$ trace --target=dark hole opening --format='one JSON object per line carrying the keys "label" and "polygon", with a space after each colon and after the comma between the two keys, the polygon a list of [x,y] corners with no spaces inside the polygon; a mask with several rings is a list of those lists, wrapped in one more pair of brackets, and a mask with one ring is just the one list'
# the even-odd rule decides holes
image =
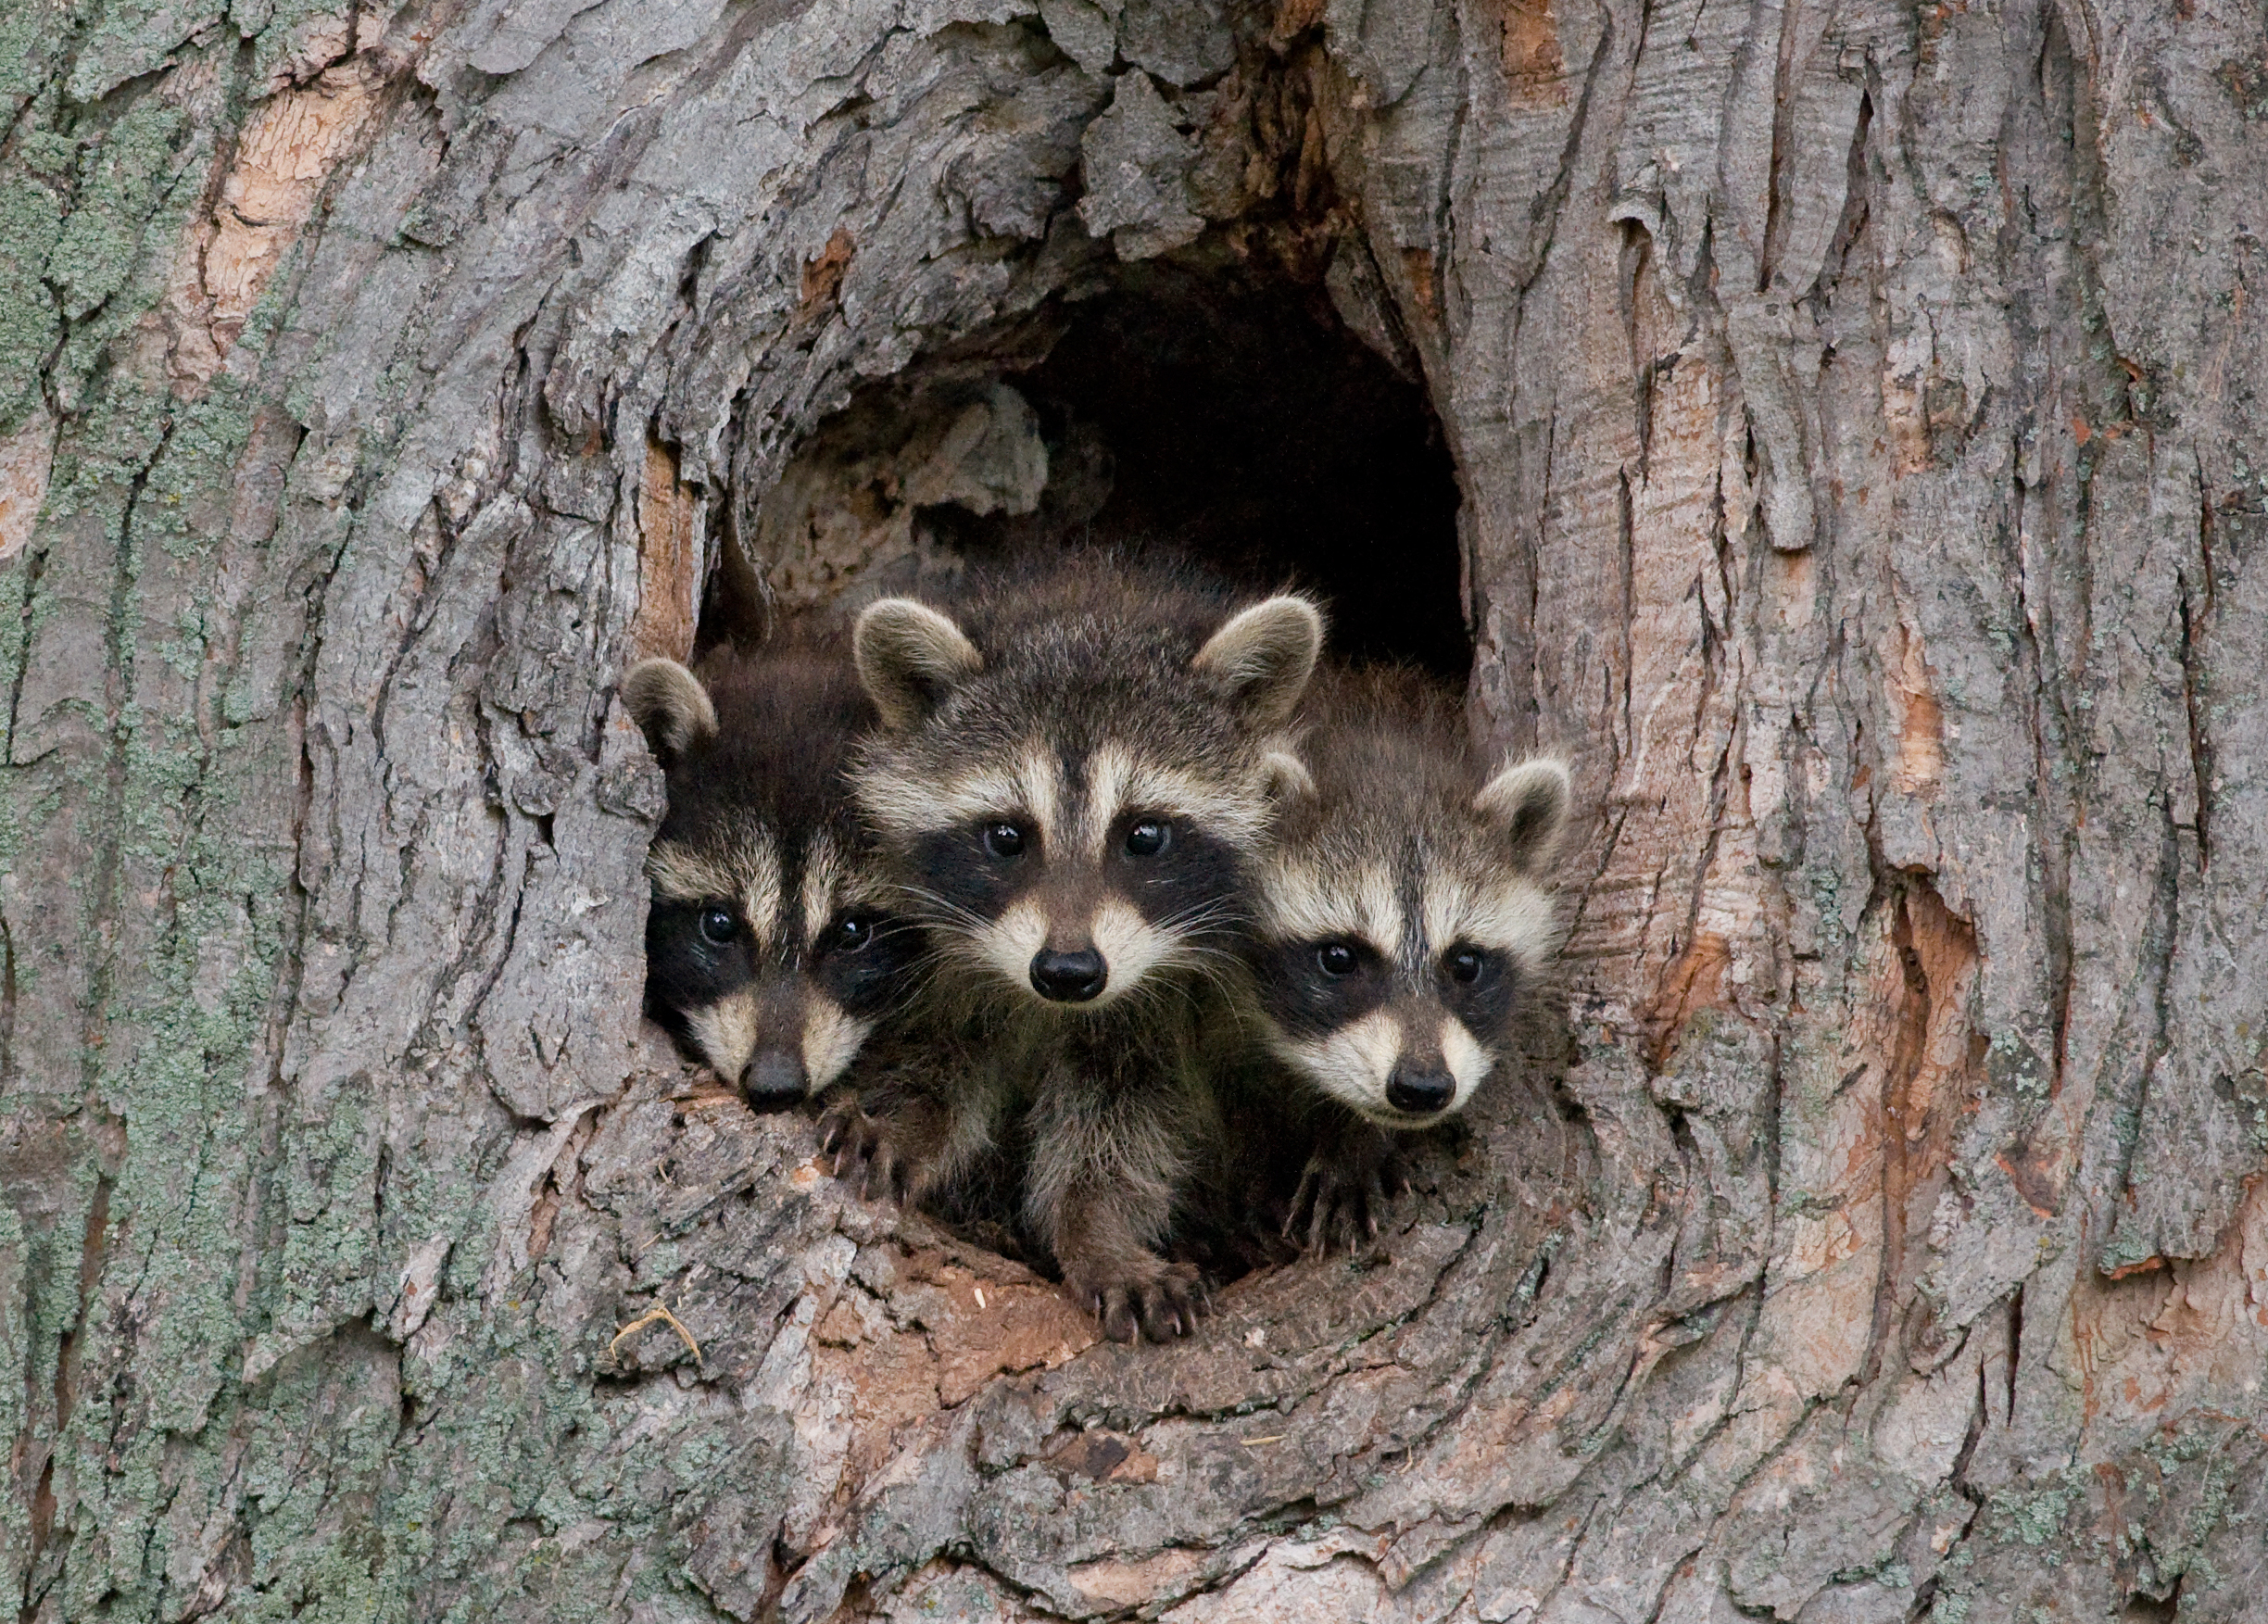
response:
{"label": "dark hole opening", "polygon": [[[1078,545],[1189,557],[1256,591],[1296,584],[1329,599],[1335,651],[1346,659],[1413,662],[1461,688],[1470,669],[1455,466],[1423,387],[1347,330],[1320,290],[1258,285],[1177,268],[1139,266],[1097,297],[1050,305],[1026,321],[951,347],[866,389],[809,437],[774,488],[742,509],[750,561],[766,573],[762,587],[736,559],[724,560],[703,613],[699,644],[761,639],[775,614],[852,609],[872,597],[944,585],[960,560],[1003,563],[1035,551]],[[969,451],[968,413],[991,422]]]}
{"label": "dark hole opening", "polygon": [[931,516],[938,537],[973,559],[1033,545],[1087,542],[1138,550],[1155,547],[1197,559],[1257,589],[1295,582],[1330,599],[1336,651],[1351,659],[1408,661],[1462,686],[1470,666],[1456,521],[1460,498],[1454,465],[1423,390],[1338,322],[1326,299],[1241,288],[1173,269],[1138,269],[1115,291],[1061,310],[1062,332],[1043,359],[1007,377],[1038,412],[1052,460],[1049,492],[1034,514],[980,519],[946,507]]}

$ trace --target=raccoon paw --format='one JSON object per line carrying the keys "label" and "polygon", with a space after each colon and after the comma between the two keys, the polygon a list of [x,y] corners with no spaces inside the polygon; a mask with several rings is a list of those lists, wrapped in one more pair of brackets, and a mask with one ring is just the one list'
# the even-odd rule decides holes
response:
{"label": "raccoon paw", "polygon": [[1341,1248],[1352,1253],[1377,1238],[1380,1218],[1391,1201],[1408,1187],[1399,1155],[1389,1146],[1381,1146],[1375,1153],[1353,1159],[1319,1152],[1307,1163],[1283,1227],[1284,1237],[1296,1240],[1304,1228],[1305,1250],[1324,1253]]}
{"label": "raccoon paw", "polygon": [[911,1183],[912,1168],[892,1141],[884,1123],[865,1114],[854,1100],[842,1100],[828,1107],[818,1119],[817,1129],[821,1154],[829,1159],[833,1176],[863,1200],[902,1202]]}
{"label": "raccoon paw", "polygon": [[1199,1316],[1208,1309],[1200,1272],[1191,1264],[1152,1258],[1125,1271],[1103,1268],[1066,1270],[1065,1285],[1071,1295],[1097,1318],[1105,1335],[1113,1341],[1130,1343],[1145,1338],[1156,1343],[1192,1334]]}

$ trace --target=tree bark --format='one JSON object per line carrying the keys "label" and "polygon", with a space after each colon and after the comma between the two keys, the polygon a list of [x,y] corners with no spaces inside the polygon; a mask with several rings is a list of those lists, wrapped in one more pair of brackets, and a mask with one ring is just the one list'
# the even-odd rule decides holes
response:
{"label": "tree bark", "polygon": [[[1418,0],[631,0],[309,5],[29,1],[0,19],[0,571],[6,736],[0,787],[0,1434],[10,1441],[0,1551],[25,1618],[1026,1618],[1894,1621],[2260,1619],[2268,1592],[2268,976],[2265,729],[2268,333],[2249,302],[2268,205],[2268,42],[2261,12],[2171,4]],[[1040,1279],[964,1239],[847,1199],[814,1165],[805,1120],[753,1114],[640,1029],[642,859],[661,785],[611,686],[637,654],[688,651],[705,596],[820,600],[935,563],[926,510],[1040,517],[1071,481],[1014,389],[1078,297],[1166,268],[1301,291],[1422,384],[1456,463],[1476,725],[1494,744],[1566,752],[1589,821],[1565,880],[1565,984],[1524,1067],[1429,1152],[1378,1250],[1240,1280],[1191,1345],[1115,1348]]]}

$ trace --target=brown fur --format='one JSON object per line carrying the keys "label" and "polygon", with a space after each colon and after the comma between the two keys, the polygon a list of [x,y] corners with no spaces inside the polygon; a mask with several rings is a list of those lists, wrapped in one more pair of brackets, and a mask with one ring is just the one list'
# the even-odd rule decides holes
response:
{"label": "brown fur", "polygon": [[1412,672],[1369,670],[1330,673],[1310,691],[1303,757],[1313,789],[1293,799],[1262,867],[1255,927],[1249,944],[1259,1027],[1283,1083],[1288,1120],[1313,1141],[1288,1220],[1317,1244],[1375,1233],[1379,1207],[1399,1181],[1391,1133],[1426,1128],[1462,1109],[1506,1054],[1514,1024],[1556,940],[1544,879],[1567,812],[1567,772],[1554,761],[1527,762],[1501,770],[1471,744],[1456,698]]}
{"label": "brown fur", "polygon": [[840,1170],[862,1187],[918,1198],[945,1190],[1005,1140],[1021,1150],[1021,1218],[1037,1243],[1061,1265],[1066,1288],[1120,1340],[1186,1334],[1199,1307],[1196,1270],[1161,1256],[1179,1201],[1222,1133],[1201,1031],[1234,1015],[1221,992],[1245,912],[1246,875],[1266,837],[1280,773],[1268,760],[1312,665],[1320,622],[1303,601],[1232,616],[1234,601],[1191,578],[1087,560],[982,585],[930,616],[888,601],[866,611],[857,641],[861,669],[888,724],[863,751],[853,777],[888,862],[934,943],[916,1051],[829,1109],[823,1128]]}
{"label": "brown fur", "polygon": [[839,1074],[875,1023],[899,1001],[919,936],[889,905],[889,893],[850,799],[843,766],[857,736],[874,719],[841,645],[809,636],[788,636],[754,653],[722,648],[704,658],[698,674],[667,661],[645,661],[624,676],[624,700],[645,730],[668,775],[669,808],[649,852],[648,1009],[688,1051],[763,1106],[788,1103]]}

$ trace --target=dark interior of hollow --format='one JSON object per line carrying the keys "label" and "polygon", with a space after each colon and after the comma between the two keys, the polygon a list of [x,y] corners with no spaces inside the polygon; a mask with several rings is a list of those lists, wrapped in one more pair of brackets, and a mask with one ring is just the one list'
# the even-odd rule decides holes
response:
{"label": "dark interior of hollow", "polygon": [[935,528],[971,557],[981,557],[1050,524],[1057,483],[1090,463],[1108,488],[1100,507],[1066,524],[1057,510],[1051,540],[1167,549],[1201,560],[1254,588],[1297,583],[1330,600],[1336,651],[1352,659],[1411,661],[1462,687],[1472,660],[1461,581],[1455,470],[1424,391],[1339,323],[1319,292],[1243,291],[1190,274],[1157,271],[1111,293],[1065,308],[1065,329],[1043,360],[1009,378],[1039,413],[1055,470],[1048,502],[1030,523],[979,520],[949,510],[934,515]]}

